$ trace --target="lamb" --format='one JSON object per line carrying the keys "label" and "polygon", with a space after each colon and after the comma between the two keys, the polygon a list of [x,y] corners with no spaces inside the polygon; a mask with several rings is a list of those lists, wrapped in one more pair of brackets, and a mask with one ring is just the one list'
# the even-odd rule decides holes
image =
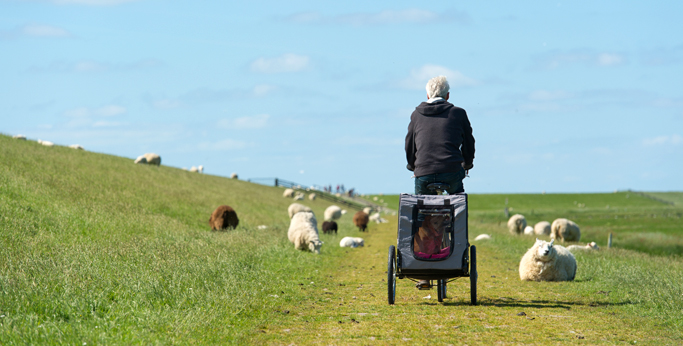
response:
{"label": "lamb", "polygon": [[137,164],[140,163],[154,165],[160,166],[161,160],[160,156],[154,153],[145,153],[145,154],[138,157],[138,158],[133,162]]}
{"label": "lamb", "polygon": [[69,145],[69,148],[80,150],[84,150],[84,149],[81,145],[77,144],[72,144],[74,145]]}
{"label": "lamb", "polygon": [[317,226],[317,221],[313,212],[300,212],[295,214],[291,220],[288,232],[288,239],[294,244],[295,248],[304,251],[309,250],[317,254],[320,254],[320,249],[323,243],[320,241]]}
{"label": "lamb", "polygon": [[362,238],[356,237],[344,237],[340,242],[340,247],[352,247],[350,248],[363,247],[364,245],[364,241]]}
{"label": "lamb", "polygon": [[586,246],[576,245],[571,245],[566,248],[571,252],[579,251],[594,250],[599,250],[599,248],[595,242],[592,242],[585,245]]}
{"label": "lamb", "polygon": [[44,141],[40,139],[38,139],[37,142],[42,145],[45,146],[51,147],[54,146],[54,143],[49,141]]}
{"label": "lamb", "polygon": [[308,207],[304,205],[297,203],[292,203],[288,208],[288,213],[290,220],[296,213],[301,212],[312,212],[311,208]]}
{"label": "lamb", "polygon": [[283,197],[288,198],[292,198],[294,195],[294,190],[290,188],[286,188],[283,193]]}
{"label": "lamb", "polygon": [[377,224],[382,223],[386,223],[389,221],[381,217],[379,212],[378,212],[369,216],[369,221],[373,221],[377,223]]}
{"label": "lamb", "polygon": [[573,281],[576,275],[577,263],[573,254],[564,247],[559,245],[553,245],[554,241],[548,242],[537,239],[535,243],[526,253],[521,260],[519,270],[521,280],[528,281]]}
{"label": "lamb", "polygon": [[524,216],[520,214],[516,214],[511,217],[510,218],[507,224],[509,230],[511,234],[515,234],[515,235],[523,233],[523,232],[527,225],[527,222]]}
{"label": "lamb", "polygon": [[487,234],[482,234],[478,236],[473,240],[477,241],[482,240],[487,240],[491,239],[491,236]]}
{"label": "lamb", "polygon": [[18,135],[13,136],[14,139],[25,140],[26,140],[26,136],[21,134],[16,134]]}
{"label": "lamb", "polygon": [[358,211],[354,216],[353,218],[353,222],[355,226],[359,228],[359,231],[364,232],[367,230],[367,225],[369,221],[369,215],[362,211]]}
{"label": "lamb", "polygon": [[342,212],[341,208],[335,205],[331,205],[325,210],[324,215],[324,220],[327,221],[333,221],[338,219],[342,216]]}
{"label": "lamb", "polygon": [[236,228],[238,226],[239,222],[237,215],[234,209],[227,205],[221,205],[214,210],[209,220],[209,224],[212,230],[213,231]]}
{"label": "lamb", "polygon": [[551,224],[547,221],[542,221],[535,224],[534,229],[534,233],[537,235],[550,235],[551,231]]}
{"label": "lamb", "polygon": [[533,235],[534,233],[534,227],[530,226],[526,226],[524,229],[524,234],[527,235]]}
{"label": "lamb", "polygon": [[554,220],[551,226],[551,239],[558,239],[561,241],[571,241],[576,242],[580,241],[581,235],[580,230],[577,224],[570,220],[563,218],[559,218]]}
{"label": "lamb", "polygon": [[323,234],[324,233],[332,233],[337,234],[338,228],[338,226],[336,222],[334,221],[324,221],[322,225]]}

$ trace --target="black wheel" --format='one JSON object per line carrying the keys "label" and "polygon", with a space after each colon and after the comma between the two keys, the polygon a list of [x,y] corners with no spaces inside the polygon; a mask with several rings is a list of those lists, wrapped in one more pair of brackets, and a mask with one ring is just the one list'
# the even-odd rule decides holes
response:
{"label": "black wheel", "polygon": [[446,279],[442,279],[437,281],[437,288],[438,302],[443,302],[443,299],[446,298],[446,284],[447,280]]}
{"label": "black wheel", "polygon": [[387,274],[388,296],[388,304],[393,305],[395,301],[396,283],[396,275],[395,248],[392,244],[389,248],[388,267]]}
{"label": "black wheel", "polygon": [[471,245],[470,250],[470,277],[471,299],[471,304],[476,306],[477,302],[477,288],[476,290],[478,276],[477,272],[476,261],[476,247]]}

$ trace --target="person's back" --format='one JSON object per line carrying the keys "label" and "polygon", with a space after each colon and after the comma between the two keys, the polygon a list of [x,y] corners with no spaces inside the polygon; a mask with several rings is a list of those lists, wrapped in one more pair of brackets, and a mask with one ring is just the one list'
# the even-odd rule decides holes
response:
{"label": "person's back", "polygon": [[473,167],[474,151],[475,151],[471,125],[464,109],[455,106],[447,101],[449,97],[449,86],[445,77],[441,76],[431,79],[427,84],[428,101],[420,104],[412,114],[405,145],[408,169],[414,172],[415,180],[415,194],[427,195],[436,193],[427,189],[427,185],[436,182],[446,183],[450,185],[449,194],[464,192],[462,181],[466,175],[466,171]]}

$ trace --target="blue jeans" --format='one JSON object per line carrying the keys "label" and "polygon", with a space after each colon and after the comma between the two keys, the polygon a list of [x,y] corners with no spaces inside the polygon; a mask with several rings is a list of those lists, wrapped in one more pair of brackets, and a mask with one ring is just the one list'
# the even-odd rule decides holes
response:
{"label": "blue jeans", "polygon": [[415,178],[415,194],[420,195],[435,195],[436,193],[428,189],[426,185],[437,182],[449,184],[451,188],[446,191],[451,195],[460,192],[464,192],[464,186],[462,181],[465,177],[465,170],[461,169],[458,173],[439,173],[422,176]]}

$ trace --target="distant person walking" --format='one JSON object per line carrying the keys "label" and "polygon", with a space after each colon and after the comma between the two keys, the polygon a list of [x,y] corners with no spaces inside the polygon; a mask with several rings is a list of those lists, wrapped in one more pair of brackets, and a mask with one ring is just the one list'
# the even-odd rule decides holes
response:
{"label": "distant person walking", "polygon": [[415,194],[428,195],[435,193],[427,189],[427,185],[436,182],[450,184],[449,195],[464,191],[463,180],[468,170],[472,168],[475,150],[475,142],[469,120],[466,111],[448,102],[450,94],[448,81],[445,76],[438,76],[429,80],[426,86],[427,96],[427,101],[418,105],[412,114],[405,142],[405,146],[407,161],[407,169],[414,172],[415,182]]}

